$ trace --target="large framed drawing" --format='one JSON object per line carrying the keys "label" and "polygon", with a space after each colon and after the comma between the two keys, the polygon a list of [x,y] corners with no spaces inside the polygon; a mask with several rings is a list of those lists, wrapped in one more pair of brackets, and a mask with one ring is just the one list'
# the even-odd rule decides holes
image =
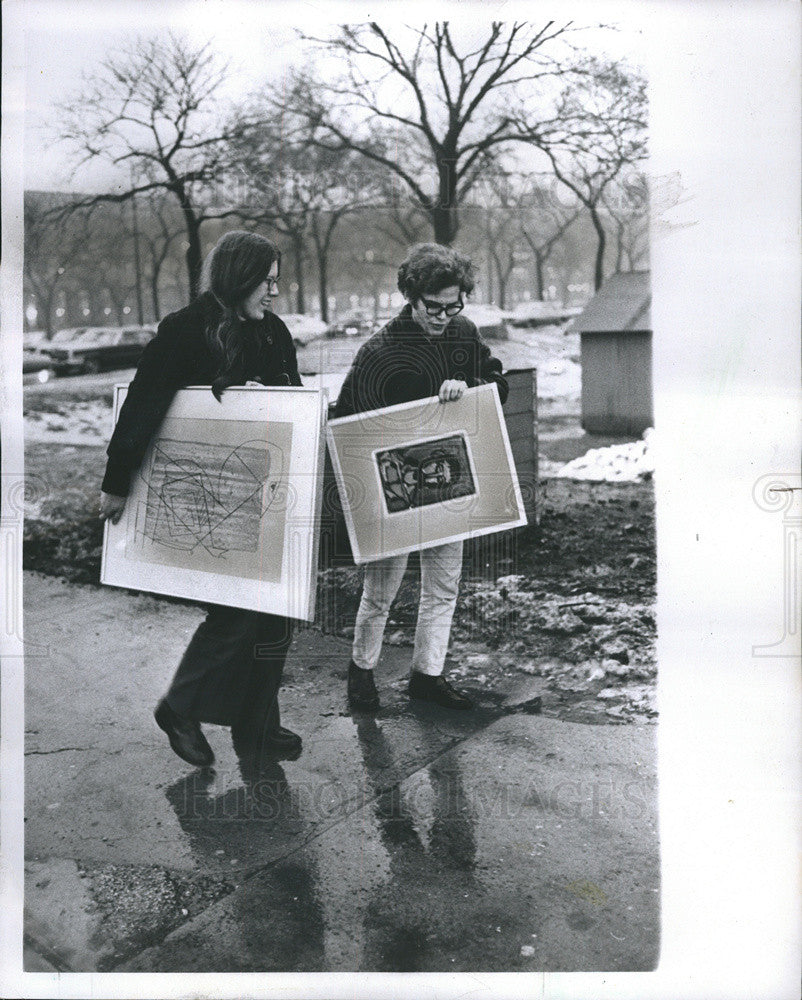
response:
{"label": "large framed drawing", "polygon": [[355,561],[360,563],[520,526],[527,522],[497,390],[492,384],[467,390],[460,400],[441,404],[436,397],[328,421],[327,439]]}
{"label": "large framed drawing", "polygon": [[[101,583],[261,611],[309,621],[314,615],[327,394],[319,389],[245,387],[227,388],[220,404],[207,387],[192,387],[178,391],[134,478],[121,521],[116,526],[107,522],[102,553]],[[115,386],[114,422],[128,387]]]}

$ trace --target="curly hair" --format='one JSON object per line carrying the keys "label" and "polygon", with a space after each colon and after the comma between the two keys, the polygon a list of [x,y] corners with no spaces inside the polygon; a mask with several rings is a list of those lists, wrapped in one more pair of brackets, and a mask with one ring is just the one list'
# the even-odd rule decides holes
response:
{"label": "curly hair", "polygon": [[435,293],[453,285],[458,286],[461,292],[467,294],[474,289],[474,272],[471,260],[450,247],[434,243],[422,243],[411,247],[405,259],[399,267],[397,284],[400,291],[409,301],[414,302],[427,293]]}
{"label": "curly hair", "polygon": [[280,269],[281,252],[271,241],[257,234],[235,229],[223,235],[206,258],[204,268],[203,289],[211,292],[223,309],[221,319],[206,330],[207,343],[219,362],[219,375],[212,384],[212,392],[219,401],[225,388],[239,383],[243,376],[247,331],[246,324],[238,313],[242,303],[267,276],[276,261]]}

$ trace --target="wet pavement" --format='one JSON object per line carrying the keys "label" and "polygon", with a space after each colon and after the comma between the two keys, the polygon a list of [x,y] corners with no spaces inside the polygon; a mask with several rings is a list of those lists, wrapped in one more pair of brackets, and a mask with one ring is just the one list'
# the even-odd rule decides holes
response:
{"label": "wet pavement", "polygon": [[284,723],[304,735],[304,750],[298,761],[255,761],[236,756],[227,728],[204,726],[217,758],[214,769],[195,770],[173,755],[150,714],[202,613],[183,604],[26,574],[26,687],[26,968],[83,971],[474,971],[645,970],[656,966],[659,949],[659,886],[654,725],[588,726],[538,715],[541,677],[510,678],[493,691],[475,689],[477,711],[459,714],[408,700],[403,690],[411,650],[390,646],[376,674],[384,706],[376,716],[348,711],[344,693],[349,643],[310,629],[298,632],[288,660],[281,700]]}

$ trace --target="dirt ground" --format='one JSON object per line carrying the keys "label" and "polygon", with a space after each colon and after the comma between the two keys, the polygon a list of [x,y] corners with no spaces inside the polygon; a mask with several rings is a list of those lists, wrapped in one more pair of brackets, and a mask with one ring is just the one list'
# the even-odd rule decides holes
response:
{"label": "dirt ground", "polygon": [[[453,630],[448,669],[452,676],[492,686],[494,678],[523,673],[543,678],[542,713],[574,721],[616,723],[655,718],[655,548],[654,495],[651,481],[624,483],[580,481],[553,476],[563,465],[591,449],[626,440],[586,435],[579,426],[579,389],[578,343],[557,329],[546,329],[510,343],[493,345],[508,368],[538,362],[540,479],[538,499],[539,523],[515,532],[486,537],[467,546],[463,582]],[[118,373],[103,380],[65,379],[26,390],[26,516],[23,566],[76,583],[98,583],[103,528],[97,518],[98,492],[105,462],[105,446],[111,426],[111,384],[130,379],[130,373]],[[360,571],[351,565],[320,572],[316,628],[345,637],[351,634],[360,591]],[[387,642],[401,646],[412,643],[417,601],[417,561],[414,553],[388,625]],[[338,366],[347,365],[358,344],[335,342]],[[319,354],[326,344],[306,350]]]}

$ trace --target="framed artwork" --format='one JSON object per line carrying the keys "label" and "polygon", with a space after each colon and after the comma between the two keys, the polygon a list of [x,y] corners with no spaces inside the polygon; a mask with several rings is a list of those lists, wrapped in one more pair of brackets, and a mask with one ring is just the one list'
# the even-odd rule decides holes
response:
{"label": "framed artwork", "polygon": [[[314,615],[327,393],[317,389],[289,387],[231,387],[224,392],[220,404],[207,387],[191,387],[178,391],[134,478],[122,518],[116,526],[106,522],[102,556],[101,583],[265,612],[311,621]],[[114,410],[115,423],[128,387],[115,386]]]}
{"label": "framed artwork", "polygon": [[525,525],[527,521],[496,386],[485,385],[467,390],[461,399],[442,404],[436,397],[332,420],[327,427],[327,440],[355,562],[361,563],[461,539],[466,539]]}

